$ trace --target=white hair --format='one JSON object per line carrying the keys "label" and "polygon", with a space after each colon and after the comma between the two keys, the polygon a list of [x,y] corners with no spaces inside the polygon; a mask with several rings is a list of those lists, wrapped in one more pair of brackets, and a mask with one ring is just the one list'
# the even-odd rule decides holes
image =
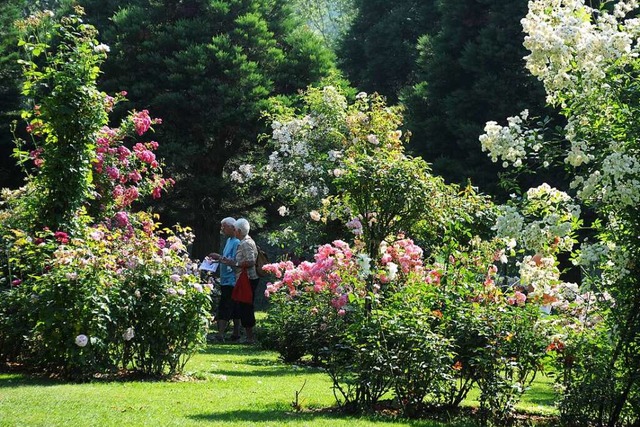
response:
{"label": "white hair", "polygon": [[227,217],[221,220],[221,224],[225,224],[230,226],[235,227],[236,220],[232,217]]}
{"label": "white hair", "polygon": [[240,234],[244,237],[247,236],[250,230],[250,226],[249,221],[243,218],[239,218],[235,223],[234,227],[238,230],[240,230]]}

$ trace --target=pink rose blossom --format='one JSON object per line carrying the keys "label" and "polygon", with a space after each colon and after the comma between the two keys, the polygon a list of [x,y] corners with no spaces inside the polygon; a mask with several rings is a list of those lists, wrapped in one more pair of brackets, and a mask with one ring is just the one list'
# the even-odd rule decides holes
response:
{"label": "pink rose blossom", "polygon": [[67,233],[60,231],[58,231],[54,233],[54,237],[59,243],[64,244],[68,243],[70,241],[69,237]]}
{"label": "pink rose blossom", "polygon": [[121,227],[125,227],[129,225],[129,218],[127,213],[123,211],[122,211],[115,213],[115,219],[117,224]]}
{"label": "pink rose blossom", "polygon": [[151,126],[151,119],[148,110],[143,110],[140,112],[135,113],[133,117],[133,121],[137,134],[140,135],[144,134]]}

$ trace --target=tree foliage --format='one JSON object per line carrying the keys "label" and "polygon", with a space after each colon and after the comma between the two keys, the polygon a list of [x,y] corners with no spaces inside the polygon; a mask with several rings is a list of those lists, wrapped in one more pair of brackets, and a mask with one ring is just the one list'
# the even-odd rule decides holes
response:
{"label": "tree foliage", "polygon": [[505,1],[466,0],[455,2],[439,3],[440,27],[437,33],[423,36],[418,44],[417,84],[405,91],[402,97],[408,108],[407,123],[414,135],[411,148],[433,164],[434,171],[449,181],[463,183],[469,178],[484,191],[497,193],[498,171],[480,151],[477,141],[485,122],[492,117],[506,117],[520,111],[526,106],[539,116],[542,112],[542,87],[531,76],[527,75],[522,58],[525,53],[522,43],[520,19],[526,14],[527,0]]}
{"label": "tree foliage", "polygon": [[269,108],[269,97],[276,95],[290,95],[329,74],[333,67],[332,57],[321,41],[296,21],[287,5],[274,0],[190,1],[181,2],[136,0],[108,3],[86,0],[88,16],[96,23],[112,53],[104,68],[103,87],[112,90],[127,88],[132,104],[139,109],[150,107],[154,115],[167,118],[159,134],[166,143],[165,148],[160,154],[167,159],[167,165],[177,182],[174,195],[162,206],[168,220],[190,224],[197,235],[193,250],[197,256],[209,252],[218,236],[218,215],[246,213],[251,209],[250,201],[240,199],[223,173],[229,162],[240,154],[256,149],[256,139],[262,128],[260,118],[263,111]]}
{"label": "tree foliage", "polygon": [[402,0],[393,2],[382,0],[355,0],[357,14],[338,51],[341,65],[350,81],[357,87],[368,92],[377,92],[387,97],[390,101],[395,102],[400,91],[413,81],[418,53],[415,46],[420,35],[434,32],[438,23],[438,12],[435,6],[436,1]]}
{"label": "tree foliage", "polygon": [[355,14],[355,7],[354,0],[295,0],[295,11],[307,24],[312,30],[321,36],[327,46],[333,49],[337,48],[340,42],[350,27]]}

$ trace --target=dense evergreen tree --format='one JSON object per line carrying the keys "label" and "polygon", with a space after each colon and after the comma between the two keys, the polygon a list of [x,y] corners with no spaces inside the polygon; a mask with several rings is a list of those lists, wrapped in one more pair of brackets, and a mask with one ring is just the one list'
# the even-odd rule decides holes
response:
{"label": "dense evergreen tree", "polygon": [[20,89],[21,68],[17,61],[19,57],[17,30],[14,25],[15,21],[25,17],[26,0],[1,0],[0,5],[0,187],[10,187],[14,188],[20,185],[23,175],[11,156],[14,146],[13,138],[11,130],[13,121],[19,120],[19,112],[21,104]]}
{"label": "dense evergreen tree", "polygon": [[197,257],[215,248],[222,214],[246,215],[250,207],[242,205],[231,183],[224,179],[223,172],[234,158],[255,148],[257,136],[264,129],[259,117],[268,106],[268,99],[274,95],[290,95],[329,74],[333,68],[332,56],[321,41],[296,21],[285,2],[273,0],[210,0],[154,1],[146,0],[112,1],[84,0],[88,18],[101,30],[102,40],[112,48],[104,69],[103,88],[110,92],[126,90],[131,101],[127,108],[149,109],[153,115],[163,118],[163,124],[157,128],[157,138],[161,142],[160,155],[166,159],[170,173],[177,181],[175,188],[164,203],[166,219],[192,226],[196,235],[193,251]]}
{"label": "dense evergreen tree", "polygon": [[469,178],[485,192],[498,193],[498,174],[503,167],[493,164],[481,150],[478,138],[488,120],[503,120],[518,113],[525,108],[533,109],[532,114],[541,114],[543,95],[541,85],[525,71],[523,58],[528,53],[522,45],[523,36],[520,20],[527,12],[527,0],[460,0],[455,2],[440,2],[441,28],[436,35],[422,37],[419,44],[420,56],[418,63],[419,82],[404,93],[403,100],[408,107],[408,126],[413,133],[412,149],[433,164],[434,171],[452,182],[464,182]]}
{"label": "dense evergreen tree", "polygon": [[364,91],[377,92],[387,97],[391,102],[395,101],[400,90],[412,82],[418,54],[416,43],[421,35],[435,31],[438,21],[438,14],[434,5],[437,0],[355,0],[357,14],[338,51],[341,65],[347,76],[354,85]]}

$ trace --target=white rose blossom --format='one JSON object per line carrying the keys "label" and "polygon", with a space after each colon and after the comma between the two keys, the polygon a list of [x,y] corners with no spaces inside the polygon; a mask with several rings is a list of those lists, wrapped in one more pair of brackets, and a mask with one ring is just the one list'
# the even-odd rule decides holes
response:
{"label": "white rose blossom", "polygon": [[79,347],[84,347],[89,343],[89,339],[86,335],[82,334],[79,335],[75,337],[75,344]]}
{"label": "white rose blossom", "polygon": [[135,332],[133,327],[129,327],[123,334],[122,336],[125,341],[128,341],[132,340],[135,336]]}
{"label": "white rose blossom", "polygon": [[287,216],[289,213],[289,211],[287,207],[285,206],[281,206],[278,208],[278,212],[280,216]]}

